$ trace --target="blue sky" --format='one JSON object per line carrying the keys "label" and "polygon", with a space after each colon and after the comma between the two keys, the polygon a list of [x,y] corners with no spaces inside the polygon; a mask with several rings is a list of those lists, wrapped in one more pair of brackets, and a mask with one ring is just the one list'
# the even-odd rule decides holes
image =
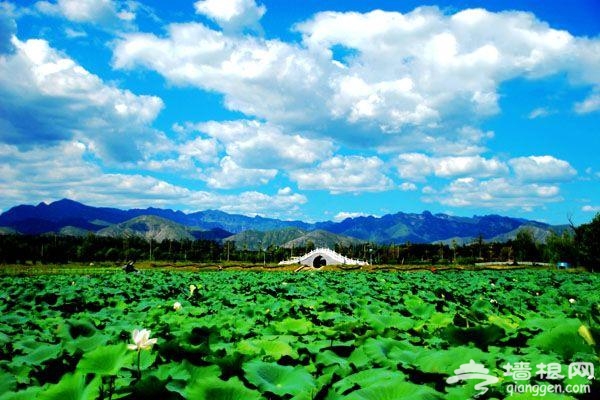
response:
{"label": "blue sky", "polygon": [[517,1],[329,1],[183,0],[173,1],[49,0],[0,3],[0,211],[22,203],[48,202],[67,197],[92,205],[120,207],[165,207],[189,211],[219,209],[227,212],[306,220],[340,220],[348,216],[430,211],[459,215],[503,214],[559,224],[588,222],[600,208],[600,4],[596,0],[563,2]]}

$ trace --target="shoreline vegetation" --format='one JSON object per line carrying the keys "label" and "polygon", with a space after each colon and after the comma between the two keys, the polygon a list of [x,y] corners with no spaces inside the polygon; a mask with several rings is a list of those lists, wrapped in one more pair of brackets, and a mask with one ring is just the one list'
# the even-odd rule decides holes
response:
{"label": "shoreline vegetation", "polygon": [[[298,271],[298,273],[323,272],[362,272],[366,273],[389,272],[405,272],[428,271],[432,273],[451,271],[483,271],[488,270],[495,271],[526,270],[559,270],[556,264],[529,262],[509,262],[473,264],[455,264],[437,265],[424,263],[399,265],[393,264],[381,264],[363,266],[327,265],[317,270],[310,267]],[[245,263],[241,262],[203,263],[191,262],[144,261],[134,264],[137,270],[145,273],[154,271],[169,272],[230,272],[234,271],[265,272],[286,272],[293,273],[297,271],[300,264],[282,265],[274,263]],[[101,262],[97,263],[36,264],[0,264],[0,276],[26,275],[81,274],[126,274],[122,269],[124,265],[120,263]],[[572,273],[591,272],[589,268],[581,267],[572,267],[565,270]]]}

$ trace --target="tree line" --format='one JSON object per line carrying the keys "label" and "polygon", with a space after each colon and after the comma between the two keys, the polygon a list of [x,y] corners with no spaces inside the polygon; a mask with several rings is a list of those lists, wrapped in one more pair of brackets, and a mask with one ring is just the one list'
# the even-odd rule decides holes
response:
{"label": "tree line", "polygon": [[[168,261],[175,262],[215,262],[274,263],[307,253],[316,247],[314,243],[308,242],[303,246],[292,248],[273,246],[258,250],[250,250],[231,241],[221,242],[209,240],[166,240],[159,242],[134,236],[115,238],[98,236],[91,233],[83,237],[55,235],[50,234],[34,236],[9,234],[0,236],[0,264],[92,262],[124,262],[132,260]],[[524,261],[557,263],[562,262],[594,268],[600,266],[600,213],[591,222],[566,230],[561,234],[551,234],[544,243],[536,241],[532,232],[526,228],[519,231],[514,239],[501,243],[487,243],[480,237],[469,243],[460,244],[456,242],[433,244],[407,243],[397,244],[382,244],[368,243],[344,246],[336,245],[334,250],[350,258],[365,260],[375,264],[430,264],[434,265],[453,264],[467,265],[477,262],[495,262]]]}

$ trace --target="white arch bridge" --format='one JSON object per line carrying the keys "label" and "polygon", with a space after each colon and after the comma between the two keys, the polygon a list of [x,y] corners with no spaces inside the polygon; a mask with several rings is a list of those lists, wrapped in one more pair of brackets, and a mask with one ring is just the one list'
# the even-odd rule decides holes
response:
{"label": "white arch bridge", "polygon": [[368,262],[349,258],[342,255],[328,248],[318,248],[302,256],[294,257],[289,260],[279,262],[280,265],[292,265],[297,264],[319,268],[328,265],[368,265]]}

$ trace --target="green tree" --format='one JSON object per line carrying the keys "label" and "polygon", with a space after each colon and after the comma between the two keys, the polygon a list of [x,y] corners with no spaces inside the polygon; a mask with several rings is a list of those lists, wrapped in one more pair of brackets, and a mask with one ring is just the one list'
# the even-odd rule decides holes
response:
{"label": "green tree", "polygon": [[518,261],[537,261],[539,257],[539,254],[532,230],[526,229],[522,229],[517,232],[516,237],[514,241],[514,249],[517,262]]}
{"label": "green tree", "polygon": [[564,262],[568,262],[574,265],[577,261],[577,249],[573,232],[569,230],[565,230],[561,236],[553,232],[551,234],[547,239],[546,244],[546,256],[549,261],[553,263]]}
{"label": "green tree", "polygon": [[590,223],[581,225],[575,229],[575,239],[579,252],[579,264],[586,266],[592,269],[597,268],[600,264],[600,213],[598,213]]}

